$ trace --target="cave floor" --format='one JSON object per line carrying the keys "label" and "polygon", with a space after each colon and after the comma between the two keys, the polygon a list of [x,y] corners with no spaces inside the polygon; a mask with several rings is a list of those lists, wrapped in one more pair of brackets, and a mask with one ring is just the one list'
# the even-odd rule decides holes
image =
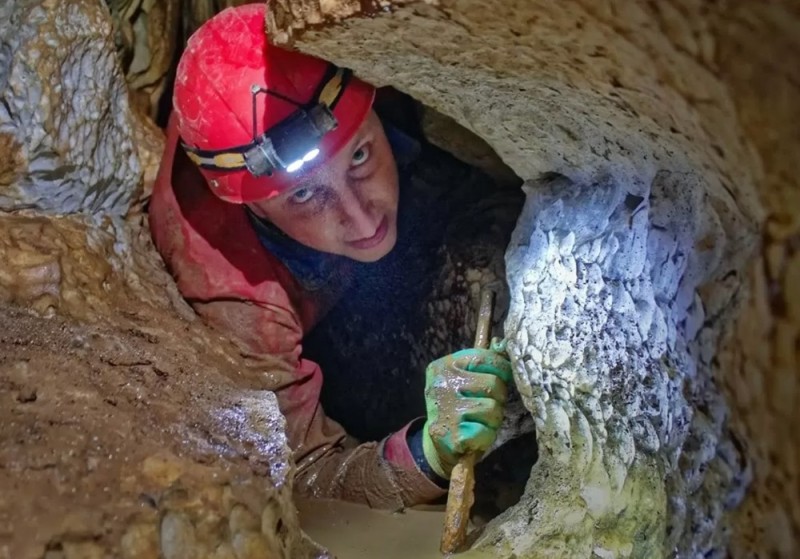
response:
{"label": "cave floor", "polygon": [[[81,323],[58,316],[43,318],[17,307],[1,305],[0,314],[0,557],[38,557],[47,549],[60,549],[61,541],[92,541],[114,547],[128,526],[140,522],[155,524],[171,498],[164,491],[179,476],[192,491],[209,491],[252,478],[255,466],[247,461],[246,445],[226,431],[237,426],[220,420],[236,393],[234,382],[214,372],[226,368],[225,358],[205,349],[204,344],[180,344],[161,328],[166,325],[174,331],[192,328],[164,313],[159,324],[154,317],[119,311],[112,322]],[[247,490],[254,500],[269,492],[268,482]]]}

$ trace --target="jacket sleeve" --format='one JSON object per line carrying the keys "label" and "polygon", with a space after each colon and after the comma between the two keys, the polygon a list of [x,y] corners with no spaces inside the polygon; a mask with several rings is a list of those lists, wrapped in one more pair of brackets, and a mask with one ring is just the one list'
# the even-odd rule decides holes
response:
{"label": "jacket sleeve", "polygon": [[408,426],[380,442],[372,442],[356,445],[339,424],[325,415],[319,399],[324,375],[317,364],[301,357],[300,330],[287,311],[281,311],[275,305],[227,301],[195,302],[196,310],[217,328],[225,332],[244,331],[250,334],[239,339],[247,345],[248,357],[281,355],[285,365],[269,372],[266,386],[275,392],[287,423],[286,431],[298,469],[295,481],[295,490],[306,495],[348,500],[379,508],[400,508],[434,500],[446,493],[417,469],[407,443],[406,434]]}
{"label": "jacket sleeve", "polygon": [[416,466],[406,440],[406,428],[377,443],[353,444],[339,424],[326,416],[320,403],[322,372],[316,363],[302,358],[303,325],[309,323],[311,302],[303,296],[290,274],[281,263],[261,247],[241,207],[220,201],[206,189],[201,175],[176,146],[177,134],[171,120],[168,130],[165,152],[150,204],[150,223],[154,241],[184,297],[205,320],[238,344],[251,362],[263,364],[263,376],[256,385],[275,392],[287,425],[286,432],[297,466],[295,489],[302,493],[320,497],[338,498],[382,508],[398,508],[431,501],[445,492],[426,477]]}

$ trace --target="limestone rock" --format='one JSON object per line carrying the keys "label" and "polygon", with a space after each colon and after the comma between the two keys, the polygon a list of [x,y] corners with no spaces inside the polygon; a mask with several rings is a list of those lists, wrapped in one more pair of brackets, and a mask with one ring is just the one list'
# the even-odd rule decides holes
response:
{"label": "limestone rock", "polygon": [[175,56],[178,44],[177,37],[181,13],[181,3],[174,0],[155,2],[151,0],[107,0],[113,23],[113,35],[120,61],[130,87],[132,104],[143,114],[156,118],[160,100],[167,87],[167,75],[175,62]]}
{"label": "limestone rock", "polygon": [[111,41],[111,20],[102,2],[85,1],[64,3],[21,1],[0,6],[0,96],[0,142],[8,155],[1,170],[0,215],[0,391],[0,559],[135,557],[316,557],[319,550],[302,536],[291,497],[293,466],[284,433],[284,420],[265,379],[278,364],[270,359],[245,360],[237,347],[201,323],[181,298],[153,248],[144,216],[135,211],[127,215],[133,199],[143,197],[139,153],[145,155],[145,181],[151,183],[163,138],[151,123],[131,117],[126,86]]}
{"label": "limestone rock", "polygon": [[800,70],[790,54],[800,51],[800,14],[796,2],[788,1],[764,3],[729,3],[710,21],[716,40],[718,71],[730,88],[744,129],[761,157],[764,175],[759,184],[759,193],[767,214],[759,256],[748,269],[750,284],[746,305],[720,357],[719,377],[731,399],[732,419],[752,464],[753,481],[748,498],[738,512],[733,527],[734,557],[766,556],[793,557],[800,553],[800,441],[798,401],[800,397],[800,315],[798,311],[800,258],[800,190],[795,163],[800,159],[800,137],[796,123],[800,117]]}
{"label": "limestone rock", "polygon": [[127,92],[111,40],[111,21],[104,6],[99,1],[54,2],[47,0],[18,0],[3,3],[0,9],[0,143],[8,154],[0,171],[0,209],[9,211],[29,208],[51,213],[98,212],[123,215],[141,182],[141,169],[134,143]]}
{"label": "limestone rock", "polygon": [[[150,197],[158,172],[165,142],[165,137],[163,131],[157,127],[151,118],[145,114],[138,112],[132,116],[137,150],[141,164],[143,185],[139,193],[139,201]],[[134,202],[132,209],[136,208]]]}
{"label": "limestone rock", "polygon": [[521,180],[499,157],[484,140],[460,126],[453,119],[427,107],[422,106],[421,124],[426,139],[435,145],[451,153],[466,163],[481,169],[490,176],[495,184],[501,187],[508,187],[520,185]]}
{"label": "limestone rock", "polygon": [[525,182],[529,199],[506,257],[512,300],[505,334],[512,339],[519,391],[536,421],[541,455],[522,501],[488,526],[477,545],[482,551],[503,550],[520,556],[629,557],[724,555],[729,531],[729,512],[741,501],[750,471],[740,443],[730,430],[727,406],[712,377],[721,340],[741,304],[745,262],[755,246],[762,213],[755,194],[761,162],[745,140],[730,91],[712,68],[715,44],[707,20],[692,1],[653,5],[642,2],[517,3],[453,0],[430,5],[393,6],[391,15],[350,19],[332,28],[306,32],[296,40],[297,47],[354,68],[364,79],[397,87],[483,138]]}
{"label": "limestone rock", "polygon": [[[530,186],[527,205],[507,254],[512,301],[507,328],[513,331],[511,346],[525,399],[536,420],[541,456],[531,475],[532,497],[506,512],[498,529],[503,533],[519,525],[523,510],[539,519],[514,546],[520,553],[581,555],[588,549],[600,556],[659,557],[676,548],[683,555],[724,553],[724,531],[720,527],[725,510],[741,500],[745,476],[725,423],[726,407],[711,378],[711,362],[718,336],[705,321],[710,306],[696,292],[737,269],[721,258],[727,242],[720,220],[706,199],[704,185],[691,175],[661,171],[643,196],[632,196],[623,185],[607,177],[582,185],[558,175]],[[700,238],[705,242],[703,252],[695,250]],[[490,532],[484,540],[486,544],[499,536]]]}
{"label": "limestone rock", "polygon": [[177,62],[178,55],[186,39],[205,21],[222,9],[246,3],[250,0],[194,0],[188,3],[177,0],[106,0],[113,22],[113,36],[119,59],[130,88],[132,104],[139,113],[153,119],[166,118],[164,108],[169,106],[169,97],[165,100],[164,95],[169,92],[170,81]]}

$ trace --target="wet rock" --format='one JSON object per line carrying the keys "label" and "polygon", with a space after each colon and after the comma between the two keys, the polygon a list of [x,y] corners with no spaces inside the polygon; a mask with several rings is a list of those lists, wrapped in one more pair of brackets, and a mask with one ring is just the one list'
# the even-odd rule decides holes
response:
{"label": "wet rock", "polygon": [[[152,247],[140,210],[143,176],[138,153],[146,154],[144,182],[151,181],[160,152],[161,133],[150,124],[130,115],[125,83],[111,42],[112,22],[103,3],[87,1],[65,3],[21,1],[0,6],[0,96],[0,140],[10,150],[2,169],[0,232],[0,392],[5,394],[0,425],[0,559],[40,558],[83,559],[98,557],[257,557],[303,557],[316,554],[315,547],[303,539],[291,501],[292,463],[276,401],[261,379],[274,362],[244,362],[237,348],[200,323],[180,296]],[[273,518],[274,533],[260,531],[263,513]]]}
{"label": "wet rock", "polygon": [[[235,354],[210,350],[216,337],[197,323],[189,328],[177,318],[131,300],[129,307],[121,304],[90,325],[55,316],[47,319],[5,306],[0,309],[2,355],[23,366],[0,366],[0,388],[13,387],[23,379],[37,387],[35,403],[10,399],[0,433],[0,558],[40,557],[46,545],[68,557],[194,557],[210,555],[228,546],[242,557],[258,557],[265,548],[271,557],[305,557],[315,549],[302,539],[291,499],[292,469],[280,414],[273,394],[240,384],[242,368],[231,366]],[[118,363],[133,363],[146,359],[176,373],[168,378],[144,374],[133,365],[108,365],[112,355]],[[135,336],[135,323],[129,317],[133,308],[139,313],[136,320],[149,325],[155,342]],[[253,455],[274,467],[254,469],[250,462]],[[258,401],[258,420],[242,412]],[[75,337],[86,339],[86,344],[75,348]]]}
{"label": "wet rock", "polygon": [[0,143],[7,149],[0,173],[0,209],[7,211],[29,209],[61,214],[78,212],[123,215],[141,182],[141,168],[132,131],[128,95],[111,38],[111,21],[105,7],[97,0],[63,3],[44,0],[18,0],[3,3],[0,9]]}
{"label": "wet rock", "polygon": [[35,388],[28,387],[26,388],[22,388],[18,393],[17,397],[17,401],[21,403],[26,403],[35,402],[37,398],[37,392]]}
{"label": "wet rock", "polygon": [[193,526],[186,516],[179,513],[170,512],[165,515],[161,522],[160,537],[160,549],[165,559],[190,559],[198,555],[197,545],[195,531]]}

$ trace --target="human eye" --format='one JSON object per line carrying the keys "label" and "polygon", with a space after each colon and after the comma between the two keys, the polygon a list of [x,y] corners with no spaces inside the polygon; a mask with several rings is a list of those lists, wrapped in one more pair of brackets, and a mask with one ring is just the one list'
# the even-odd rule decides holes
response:
{"label": "human eye", "polygon": [[353,154],[351,163],[351,167],[357,167],[364,164],[369,160],[371,152],[370,143],[365,143],[356,150]]}
{"label": "human eye", "polygon": [[299,205],[304,204],[313,198],[315,194],[315,190],[307,187],[303,187],[296,190],[290,195],[289,200],[290,203]]}

